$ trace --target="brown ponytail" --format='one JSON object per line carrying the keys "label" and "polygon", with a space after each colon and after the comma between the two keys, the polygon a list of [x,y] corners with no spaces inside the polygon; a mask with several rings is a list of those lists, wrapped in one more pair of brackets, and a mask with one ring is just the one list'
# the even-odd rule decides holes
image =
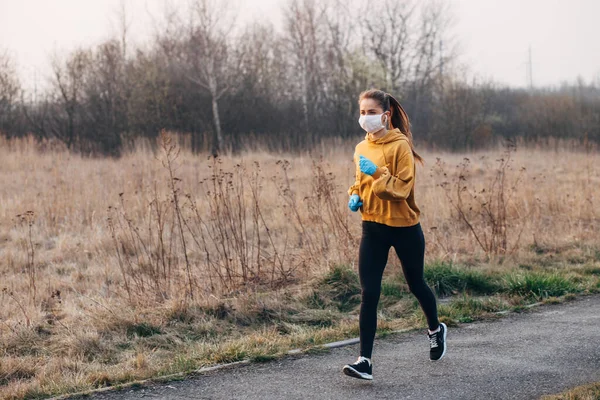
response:
{"label": "brown ponytail", "polygon": [[374,99],[380,104],[384,112],[389,111],[391,112],[391,129],[398,128],[402,133],[406,135],[415,160],[423,164],[423,159],[415,150],[413,142],[413,136],[410,127],[410,122],[407,114],[400,104],[391,94],[375,89],[371,89],[361,93],[359,97],[359,102],[366,98]]}

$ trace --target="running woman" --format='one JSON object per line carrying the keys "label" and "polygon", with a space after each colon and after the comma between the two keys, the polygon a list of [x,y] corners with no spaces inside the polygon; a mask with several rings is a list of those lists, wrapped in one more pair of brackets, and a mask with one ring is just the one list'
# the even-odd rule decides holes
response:
{"label": "running woman", "polygon": [[419,222],[420,211],[415,202],[414,186],[415,180],[415,160],[422,162],[422,158],[415,152],[408,116],[397,100],[391,95],[380,90],[373,89],[361,93],[359,99],[360,113],[359,124],[367,133],[364,140],[356,146],[354,157],[356,165],[356,180],[348,192],[350,196],[348,207],[354,212],[360,210],[362,215],[362,234],[359,251],[359,275],[361,286],[361,300],[359,326],[360,330],[360,355],[357,362],[343,366],[343,372],[350,377],[372,380],[372,353],[377,324],[377,307],[380,297],[382,277],[387,261],[390,247],[394,248],[401,262],[404,275],[410,289],[418,300],[427,320],[430,346],[430,361],[440,360],[446,352],[447,326],[438,320],[436,298],[424,279],[424,262],[425,242],[423,232]]}

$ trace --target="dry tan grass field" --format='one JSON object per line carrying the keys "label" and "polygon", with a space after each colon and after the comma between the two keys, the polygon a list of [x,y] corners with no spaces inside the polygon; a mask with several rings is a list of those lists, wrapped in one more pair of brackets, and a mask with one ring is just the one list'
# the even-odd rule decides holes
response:
{"label": "dry tan grass field", "polygon": [[[155,152],[142,144],[118,159],[85,158],[62,150],[43,150],[30,139],[0,141],[0,391],[6,397],[19,398],[99,386],[185,369],[186,360],[196,357],[217,362],[218,335],[235,335],[200,317],[198,309],[214,316],[227,311],[224,299],[247,299],[254,293],[272,293],[260,304],[275,303],[340,263],[356,268],[361,217],[348,211],[346,191],[353,179],[352,155],[354,143],[332,141],[313,154],[292,155],[255,152],[216,159],[180,150],[166,136]],[[466,154],[421,151],[427,164],[417,167],[416,197],[427,242],[426,260],[459,263],[485,270],[537,263],[542,260],[575,260],[600,250],[600,156],[599,152],[519,147],[514,152],[504,149]],[[134,337],[152,338],[152,330],[178,324],[194,330],[194,335],[161,335],[161,342],[135,342]],[[285,340],[269,331],[253,333],[255,342]],[[394,254],[386,274],[399,273],[398,262]],[[188,358],[179,357],[183,348]]]}

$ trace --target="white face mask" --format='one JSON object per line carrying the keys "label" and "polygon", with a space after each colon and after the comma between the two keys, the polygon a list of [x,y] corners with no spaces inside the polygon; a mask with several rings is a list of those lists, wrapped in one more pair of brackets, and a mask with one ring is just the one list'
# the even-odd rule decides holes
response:
{"label": "white face mask", "polygon": [[382,122],[382,116],[385,114],[379,114],[377,115],[362,115],[359,119],[359,123],[362,128],[368,133],[372,133],[380,130],[386,127]]}

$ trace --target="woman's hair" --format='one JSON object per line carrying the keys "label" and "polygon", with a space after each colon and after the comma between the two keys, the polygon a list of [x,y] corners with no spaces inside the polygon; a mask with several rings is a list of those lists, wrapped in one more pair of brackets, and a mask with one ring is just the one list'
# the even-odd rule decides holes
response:
{"label": "woman's hair", "polygon": [[409,144],[415,159],[421,163],[423,163],[423,159],[415,150],[413,142],[413,136],[410,127],[410,122],[408,116],[403,108],[397,100],[390,94],[377,89],[371,89],[361,93],[359,97],[359,103],[364,99],[372,99],[378,101],[384,112],[389,111],[391,112],[391,128],[398,128],[401,132],[407,136]]}

